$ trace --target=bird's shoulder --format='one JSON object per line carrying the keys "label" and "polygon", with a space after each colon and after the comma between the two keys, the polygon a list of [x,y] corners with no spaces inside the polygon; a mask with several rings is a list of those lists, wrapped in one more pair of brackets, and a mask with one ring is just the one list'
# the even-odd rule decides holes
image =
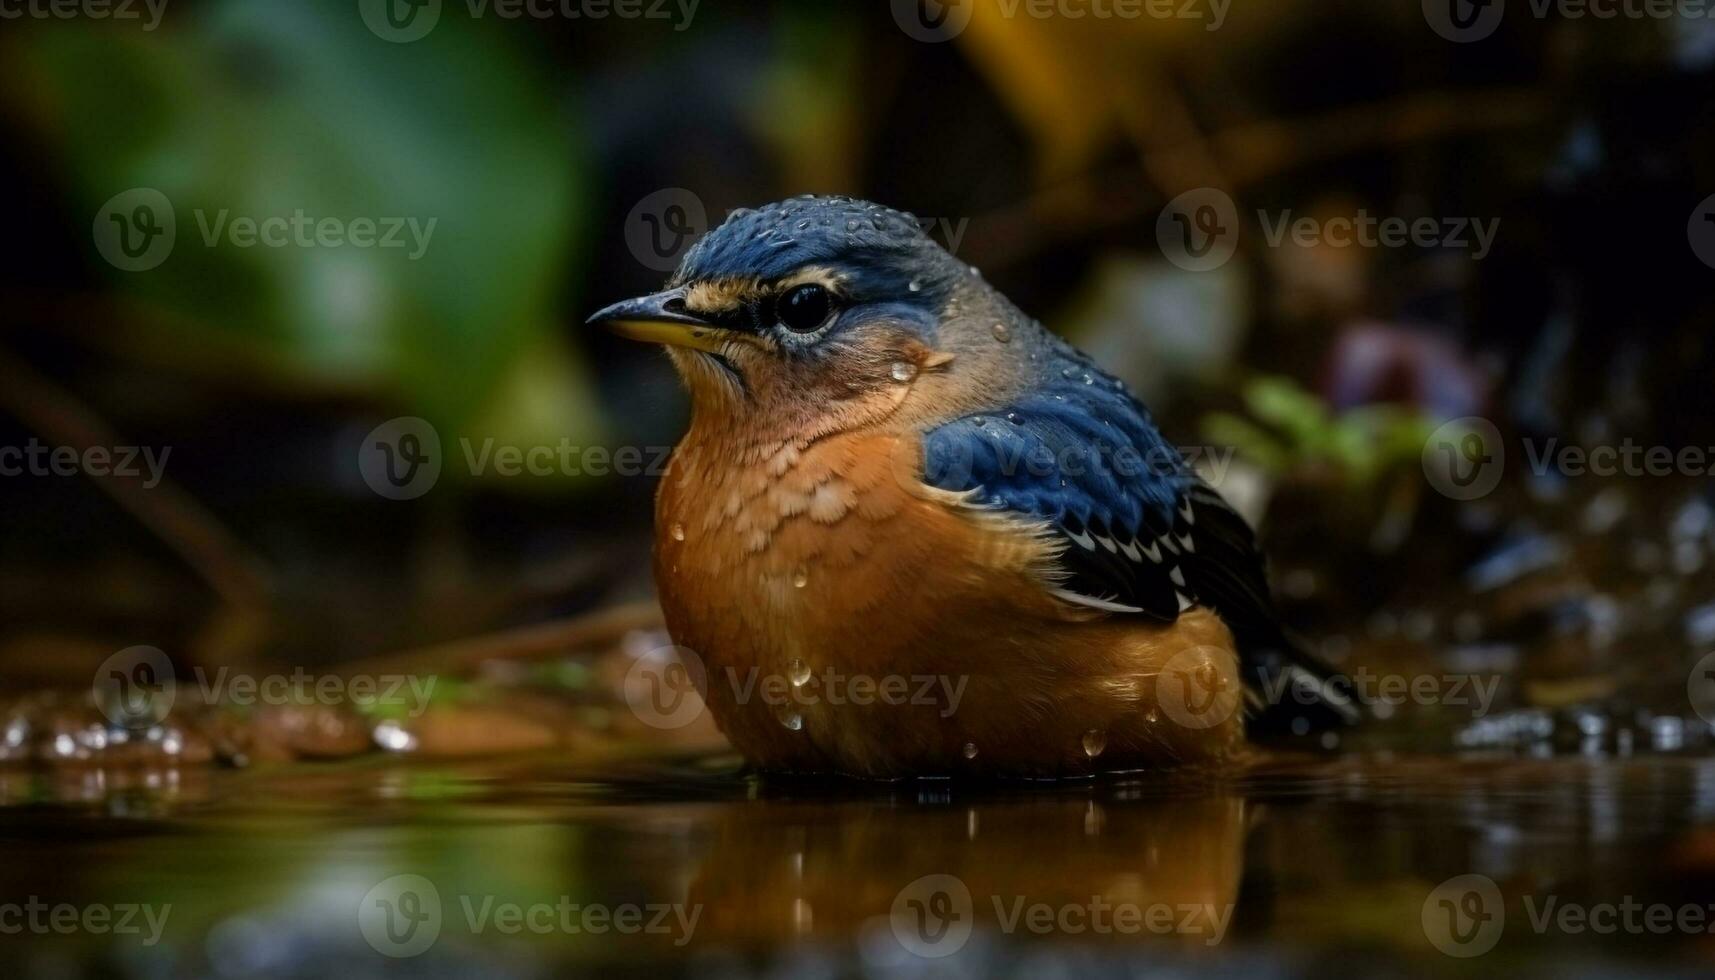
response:
{"label": "bird's shoulder", "polygon": [[923,436],[924,482],[941,489],[967,493],[971,505],[1036,519],[1064,542],[1054,591],[1069,602],[1171,622],[1192,605],[1212,606],[1236,626],[1254,620],[1263,625],[1274,621],[1261,560],[1249,525],[1193,471],[1178,448],[1166,439],[1143,404],[1125,386],[1071,347],[1052,345],[1036,382],[992,411],[966,415],[931,427]]}

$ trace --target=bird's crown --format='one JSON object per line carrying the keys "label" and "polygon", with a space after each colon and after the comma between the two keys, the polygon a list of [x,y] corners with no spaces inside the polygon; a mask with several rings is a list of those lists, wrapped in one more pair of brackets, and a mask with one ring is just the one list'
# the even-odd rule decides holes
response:
{"label": "bird's crown", "polygon": [[754,209],[737,209],[686,252],[673,281],[679,283],[749,276],[764,280],[782,278],[809,264],[867,260],[879,264],[906,264],[947,258],[946,253],[926,234],[913,214],[866,201],[841,196],[804,195]]}

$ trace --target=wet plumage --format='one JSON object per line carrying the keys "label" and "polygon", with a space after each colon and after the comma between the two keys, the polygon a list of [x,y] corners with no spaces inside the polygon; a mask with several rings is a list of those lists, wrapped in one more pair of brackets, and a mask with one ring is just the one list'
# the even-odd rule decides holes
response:
{"label": "wet plumage", "polygon": [[737,747],[762,768],[886,777],[952,773],[1054,777],[1111,769],[1206,764],[1232,757],[1243,745],[1242,687],[1263,724],[1325,723],[1350,713],[1342,693],[1283,637],[1249,527],[1187,465],[1124,386],[1024,314],[899,212],[846,198],[802,198],[733,216],[692,248],[664,292],[610,307],[593,317],[637,338],[664,343],[693,395],[693,420],[658,494],[656,576],[674,641],[701,658],[710,710]]}

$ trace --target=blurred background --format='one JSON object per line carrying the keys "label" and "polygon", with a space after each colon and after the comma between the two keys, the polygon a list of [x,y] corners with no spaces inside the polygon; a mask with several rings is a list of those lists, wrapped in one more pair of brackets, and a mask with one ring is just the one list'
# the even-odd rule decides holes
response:
{"label": "blurred background", "polygon": [[[402,41],[379,3],[174,0],[156,19],[20,18],[3,24],[0,168],[11,197],[0,353],[0,444],[137,446],[136,479],[21,474],[0,481],[0,671],[78,683],[111,651],[140,642],[215,662],[267,656],[313,667],[647,597],[650,500],[661,457],[685,426],[687,402],[660,353],[580,326],[590,310],[657,287],[687,245],[730,210],[807,192],[853,194],[914,212],[936,239],[1140,391],[1180,446],[1209,447],[1245,511],[1262,523],[1295,626],[1336,643],[1468,647],[1543,680],[1648,684],[1715,640],[1707,564],[1707,478],[1536,474],[1518,442],[1497,492],[1470,503],[1435,494],[1419,460],[1428,434],[1450,419],[1478,416],[1533,445],[1711,447],[1712,278],[1687,231],[1715,186],[1709,142],[1715,21],[1539,18],[1519,10],[1464,44],[1443,38],[1416,4],[1167,5],[1176,16],[1038,17],[1015,5],[640,4],[634,16],[449,3],[420,38]],[[373,492],[358,465],[365,434],[398,417],[425,419],[440,441],[439,477],[405,501]],[[1224,264],[1173,262],[1169,201],[1224,194],[1238,218]],[[176,226],[163,254],[106,261],[101,248],[153,191]],[[1282,233],[1281,223],[1366,216],[1438,229],[1392,245]],[[255,226],[297,216],[297,224],[266,245]],[[506,448],[553,460],[507,471]]]}
{"label": "blurred background", "polygon": [[[1493,705],[1384,704],[1364,743],[1417,751],[1478,748],[1547,755],[1693,751],[1707,742],[1715,703],[1694,669],[1715,647],[1715,330],[1715,19],[1681,13],[1596,18],[1521,3],[1191,0],[1146,4],[972,0],[845,4],[674,0],[522,6],[500,0],[140,0],[127,7],[0,3],[0,186],[9,189],[0,300],[0,476],[1,803],[109,803],[127,770],[103,725],[89,703],[90,678],[119,650],[158,648],[177,670],[436,671],[437,710],[407,721],[346,709],[177,715],[178,752],[214,763],[355,759],[388,749],[450,759],[529,750],[613,751],[657,731],[628,717],[615,679],[661,639],[650,599],[651,499],[661,463],[687,422],[687,401],[660,352],[582,328],[591,310],[658,287],[688,245],[732,210],[807,192],[851,194],[902,209],[1022,307],[1124,378],[1262,532],[1287,622],[1347,670],[1496,678]],[[427,465],[404,485],[386,480],[377,440]],[[679,749],[719,751],[707,724],[668,735]],[[1715,846],[1691,852],[1707,883]],[[331,798],[371,800],[340,781]]]}

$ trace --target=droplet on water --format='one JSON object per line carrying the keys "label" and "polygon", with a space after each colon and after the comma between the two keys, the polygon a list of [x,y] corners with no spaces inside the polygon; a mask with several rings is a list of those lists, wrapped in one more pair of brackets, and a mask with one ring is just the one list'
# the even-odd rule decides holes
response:
{"label": "droplet on water", "polygon": [[671,527],[671,536],[676,541],[685,541],[685,531],[682,523],[674,523]]}
{"label": "droplet on water", "polygon": [[801,566],[794,572],[793,583],[794,587],[801,589],[807,586],[808,577],[807,570]]}
{"label": "droplet on water", "polygon": [[372,737],[377,744],[387,751],[400,752],[408,752],[414,750],[418,743],[417,737],[397,722],[389,720],[377,725],[372,732]]}
{"label": "droplet on water", "polygon": [[788,712],[780,716],[780,720],[784,727],[793,731],[800,731],[803,727],[803,719],[801,715],[796,712]]}
{"label": "droplet on water", "polygon": [[1105,731],[1092,729],[1085,732],[1082,738],[1082,747],[1086,756],[1093,759],[1102,754],[1106,747],[1107,739]]}
{"label": "droplet on water", "polygon": [[794,687],[802,687],[811,677],[811,669],[807,663],[801,659],[795,658],[788,663],[788,678]]}
{"label": "droplet on water", "polygon": [[995,339],[1002,343],[1006,343],[1010,341],[1011,337],[1010,329],[1003,323],[997,322],[991,326],[991,331]]}
{"label": "droplet on water", "polygon": [[962,753],[965,759],[974,759],[978,754],[978,747],[972,742],[968,742],[963,745]]}
{"label": "droplet on water", "polygon": [[911,380],[915,377],[916,369],[914,365],[902,361],[900,362],[894,362],[891,368],[891,375],[894,380],[901,382],[906,382]]}

